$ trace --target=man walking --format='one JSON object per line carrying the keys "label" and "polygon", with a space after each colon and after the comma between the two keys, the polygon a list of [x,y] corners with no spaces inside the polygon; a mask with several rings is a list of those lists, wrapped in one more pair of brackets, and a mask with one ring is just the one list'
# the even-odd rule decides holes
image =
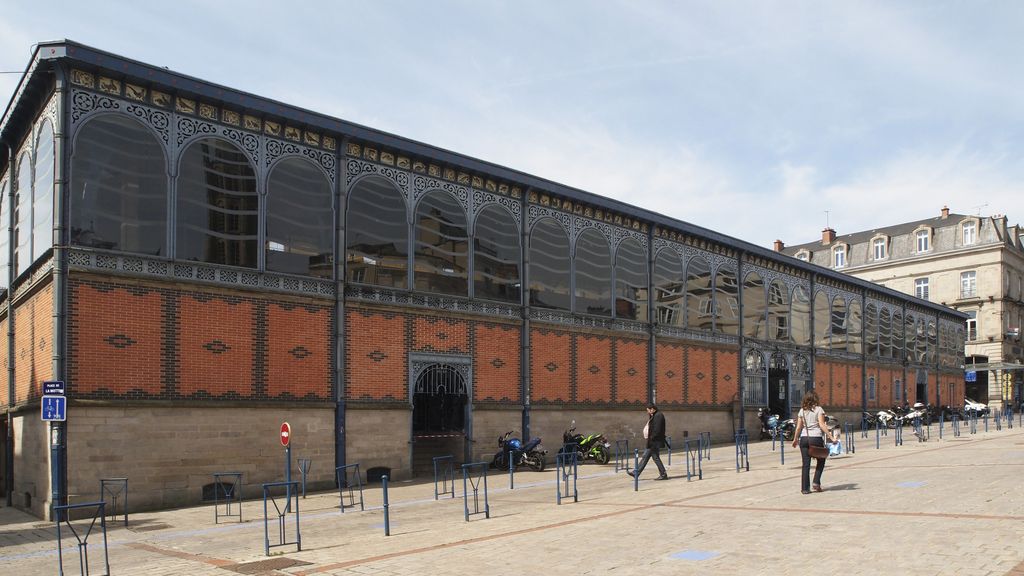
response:
{"label": "man walking", "polygon": [[648,421],[644,428],[644,436],[646,440],[646,448],[643,457],[636,470],[628,471],[629,475],[638,477],[642,472],[648,462],[652,457],[660,473],[656,480],[667,480],[668,476],[665,468],[660,458],[660,449],[666,446],[665,436],[666,428],[665,418],[658,410],[654,403],[647,405]]}

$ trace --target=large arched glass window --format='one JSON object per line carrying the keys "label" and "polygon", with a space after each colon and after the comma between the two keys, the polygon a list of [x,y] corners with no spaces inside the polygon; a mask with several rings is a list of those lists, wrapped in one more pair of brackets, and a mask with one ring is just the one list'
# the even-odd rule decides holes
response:
{"label": "large arched glass window", "polygon": [[833,350],[846,350],[848,341],[847,338],[847,310],[846,301],[841,297],[837,297],[833,300],[831,314],[831,343],[830,348]]}
{"label": "large arched glass window", "polygon": [[530,239],[529,256],[529,299],[530,305],[566,311],[571,311],[570,274],[570,248],[567,233],[558,222],[550,218],[544,218],[534,224]]}
{"label": "large arched glass window", "polygon": [[13,237],[15,244],[14,263],[16,276],[27,270],[32,263],[31,252],[31,225],[32,179],[31,158],[29,153],[25,152],[21,156],[18,164],[17,179],[15,183],[14,218],[14,227]]}
{"label": "large arched glass window", "polygon": [[455,198],[446,191],[436,190],[426,194],[418,203],[415,220],[414,285],[416,290],[460,296],[468,296],[468,233],[465,211]]}
{"label": "large arched glass window", "polygon": [[790,342],[790,323],[788,290],[781,281],[775,280],[768,285],[768,295],[769,339],[779,342]]}
{"label": "large arched glass window", "polygon": [[605,316],[611,316],[611,291],[612,271],[609,245],[603,234],[593,228],[589,228],[580,233],[576,241],[575,260],[575,312]]}
{"label": "large arched glass window", "polygon": [[877,311],[877,307],[872,303],[868,303],[865,307],[865,327],[866,345],[865,354],[869,356],[877,356],[879,353],[879,347]]}
{"label": "large arched glass window", "polygon": [[514,303],[519,303],[521,282],[520,271],[521,252],[519,231],[508,210],[496,203],[484,208],[476,217],[474,240],[474,297]]}
{"label": "large arched glass window", "polygon": [[176,258],[184,260],[195,260],[209,263],[256,268],[258,253],[258,226],[259,200],[255,173],[245,153],[230,142],[214,138],[204,138],[193,143],[182,154],[177,190],[177,245]]}
{"label": "large arched glass window", "polygon": [[884,358],[892,358],[892,320],[890,312],[887,308],[881,308],[879,316],[879,355]]}
{"label": "large arched glass window", "polygon": [[358,181],[352,188],[348,198],[346,232],[346,256],[347,280],[351,282],[405,289],[407,285],[408,253],[408,227],[405,202],[400,192],[386,179],[374,175]]}
{"label": "large arched glass window", "polygon": [[863,324],[860,301],[852,298],[848,305],[847,324],[847,351],[856,354],[861,354],[863,351],[862,322]]}
{"label": "large arched glass window", "polygon": [[891,357],[901,362],[904,361],[904,340],[905,328],[902,313],[898,310],[893,312],[892,323],[892,352]]}
{"label": "large arched glass window", "polygon": [[32,240],[32,261],[37,260],[53,246],[53,206],[54,184],[54,136],[51,124],[48,120],[43,122],[42,126],[36,140],[34,170],[34,182]]}
{"label": "large arched glass window", "polygon": [[331,186],[325,175],[310,161],[298,158],[289,158],[276,165],[270,175],[267,192],[265,266],[268,271],[333,278],[333,243],[334,217]]}
{"label": "large arched glass window", "polygon": [[10,181],[6,170],[0,177],[0,290],[6,289],[9,278],[7,268],[9,261],[9,237],[8,230],[10,213],[9,206],[9,190],[8,188]]}
{"label": "large arched glass window", "polygon": [[814,344],[815,348],[824,349],[829,349],[831,321],[829,300],[827,294],[820,290],[816,292],[814,299]]}
{"label": "large arched glass window", "polygon": [[917,344],[916,339],[916,317],[912,314],[908,313],[905,318],[904,331],[906,362],[916,362],[916,356],[917,352],[916,348]]}
{"label": "large arched glass window", "polygon": [[615,317],[634,320],[647,321],[648,294],[647,277],[647,259],[644,251],[639,242],[631,238],[627,238],[620,243],[616,251],[615,266],[616,285],[615,304]]}
{"label": "large arched glass window", "polygon": [[801,286],[796,286],[793,291],[791,311],[792,337],[794,344],[801,346],[810,346],[812,339],[812,331],[810,323],[811,316],[810,311],[810,301],[806,290]]}
{"label": "large arched glass window", "polygon": [[739,306],[739,288],[737,271],[734,264],[729,263],[721,266],[716,273],[714,282],[715,300],[715,330],[725,334],[738,336],[740,327]]}
{"label": "large arched glass window", "polygon": [[754,271],[745,275],[743,290],[743,335],[748,338],[766,339],[766,295],[763,281],[760,275]]}
{"label": "large arched glass window", "polygon": [[686,290],[685,303],[687,322],[687,327],[695,330],[712,331],[713,323],[712,276],[710,266],[704,258],[698,256],[689,259],[686,270]]}
{"label": "large arched glass window", "polygon": [[657,323],[672,326],[683,326],[685,323],[683,302],[685,297],[685,284],[683,279],[681,263],[676,252],[670,249],[663,249],[656,256],[653,282],[654,286]]}
{"label": "large arched glass window", "polygon": [[70,187],[70,242],[75,245],[167,257],[168,174],[164,152],[154,134],[137,121],[125,116],[107,114],[92,118],[78,130],[71,160]]}

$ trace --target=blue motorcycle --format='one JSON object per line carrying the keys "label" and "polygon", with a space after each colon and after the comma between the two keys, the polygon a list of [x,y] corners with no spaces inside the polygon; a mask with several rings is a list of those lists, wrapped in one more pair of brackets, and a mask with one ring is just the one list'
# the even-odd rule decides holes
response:
{"label": "blue motorcycle", "polygon": [[541,438],[537,437],[524,444],[520,438],[511,437],[512,430],[498,437],[498,450],[495,454],[490,464],[491,468],[509,470],[509,459],[511,454],[511,461],[516,468],[524,464],[535,471],[543,471],[545,467],[545,462],[547,451],[541,447]]}

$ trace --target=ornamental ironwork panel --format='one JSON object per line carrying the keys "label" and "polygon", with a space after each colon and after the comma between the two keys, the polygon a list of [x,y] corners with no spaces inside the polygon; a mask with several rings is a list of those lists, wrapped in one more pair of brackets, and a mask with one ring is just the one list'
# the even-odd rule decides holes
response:
{"label": "ornamental ironwork panel", "polygon": [[335,172],[336,158],[333,153],[316,149],[289,141],[274,138],[262,135],[264,156],[264,167],[269,171],[277,161],[290,157],[303,157],[311,161],[318,166],[325,176],[330,180],[332,191],[335,187],[336,181]]}
{"label": "ornamental ironwork panel", "polygon": [[519,308],[484,301],[472,300],[462,298],[414,293],[378,287],[348,285],[345,290],[346,299],[377,303],[452,311],[503,317],[504,318],[519,318],[521,313]]}
{"label": "ornamental ironwork panel", "polygon": [[380,165],[358,159],[348,158],[346,166],[346,180],[347,188],[351,190],[352,185],[359,179],[365,176],[372,175],[378,175],[392,182],[400,192],[407,203],[409,202],[409,175],[404,171],[389,167]]}
{"label": "ornamental ironwork panel", "polygon": [[521,203],[519,200],[488,192],[478,190],[474,190],[472,198],[472,215],[469,224],[474,230],[476,218],[483,209],[492,204],[498,204],[507,209],[516,223],[517,230],[521,225]]}

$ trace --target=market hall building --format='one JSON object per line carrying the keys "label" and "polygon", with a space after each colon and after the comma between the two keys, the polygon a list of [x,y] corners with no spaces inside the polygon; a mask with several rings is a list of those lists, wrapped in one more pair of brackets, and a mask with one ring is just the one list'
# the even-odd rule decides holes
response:
{"label": "market hall building", "polygon": [[[675,439],[709,430],[716,441],[729,441],[735,429],[755,426],[759,406],[786,415],[812,386],[830,411],[857,419],[861,409],[892,405],[908,379],[943,404],[963,398],[963,314],[662,215],[459,154],[200,80],[67,41],[38,44],[0,124],[0,271],[0,410],[4,412],[2,474],[7,503],[46,517],[52,499],[95,499],[99,478],[129,477],[132,510],[197,504],[210,494],[214,472],[240,471],[254,496],[259,483],[282,480],[281,422],[291,424],[294,456],[312,459],[311,486],[333,487],[335,466],[360,462],[361,470],[405,479],[427,469],[435,455],[453,454],[460,461],[488,461],[503,431],[541,437],[552,452],[573,418],[581,429],[638,442],[647,401],[657,401]],[[45,381],[64,381],[67,419],[63,425],[41,421],[41,397]],[[868,309],[881,312],[878,321],[864,321]]]}

